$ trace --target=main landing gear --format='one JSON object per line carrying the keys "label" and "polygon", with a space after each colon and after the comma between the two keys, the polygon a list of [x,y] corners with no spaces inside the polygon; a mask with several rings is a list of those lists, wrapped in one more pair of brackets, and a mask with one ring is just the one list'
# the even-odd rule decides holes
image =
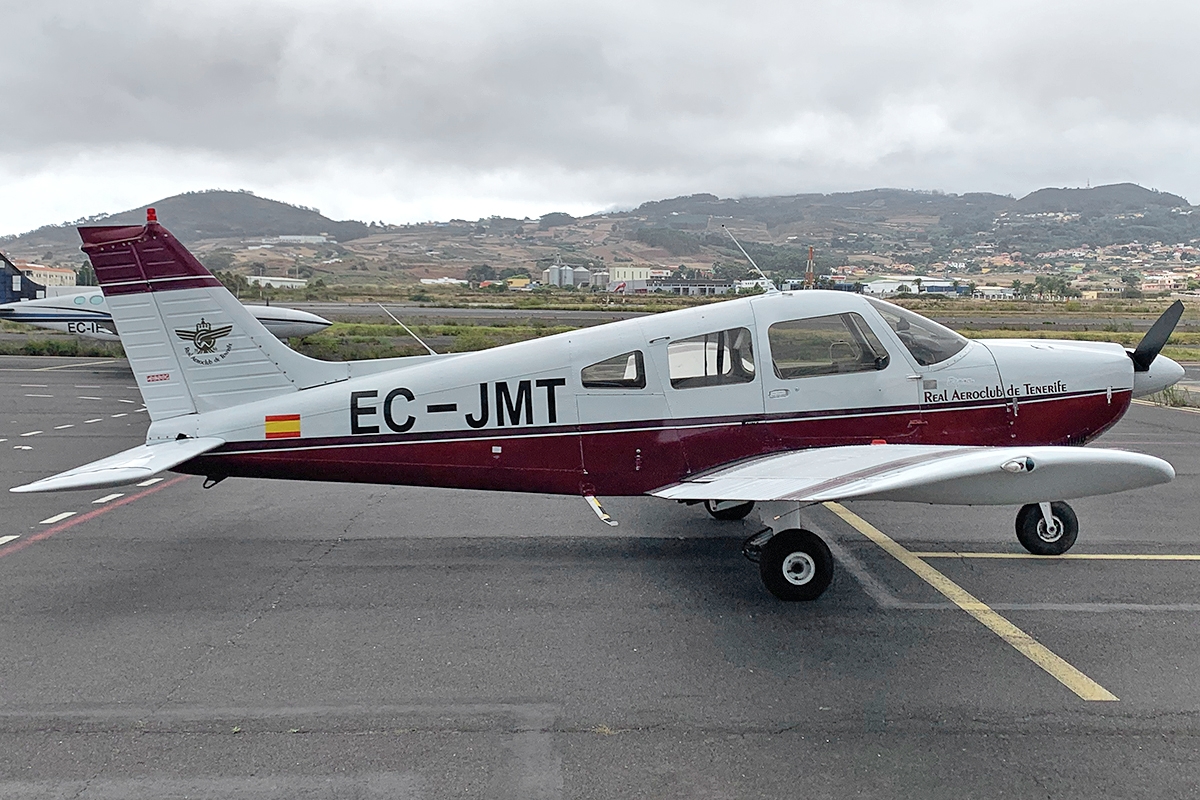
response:
{"label": "main landing gear", "polygon": [[1066,552],[1076,541],[1078,534],[1078,520],[1072,508],[1065,502],[1058,501],[1024,505],[1020,510],[1016,518],[1016,532],[1018,540],[1031,553],[1037,555],[1060,555]]}
{"label": "main landing gear", "polygon": [[802,529],[788,529],[770,536],[758,553],[758,561],[761,579],[768,590],[779,599],[787,601],[805,601],[817,599],[826,589],[832,580],[834,563],[830,550],[820,537],[810,531]]}
{"label": "main landing gear", "polygon": [[[743,546],[743,554],[758,565],[764,586],[777,598],[787,601],[814,601],[829,587],[833,576],[834,562],[830,549],[817,534],[799,527],[799,508],[797,504],[771,504],[786,507],[781,509],[766,507],[760,509],[760,515],[768,527],[746,540]],[[1064,554],[1075,542],[1078,535],[1078,519],[1068,503],[1057,501],[1028,504],[1021,508],[1016,519],[1017,539],[1031,554],[1048,556]],[[756,506],[753,502],[708,500],[703,503],[709,514],[719,520],[741,520]],[[777,517],[768,509],[781,511]]]}
{"label": "main landing gear", "polygon": [[[777,598],[787,601],[804,601],[815,600],[829,587],[833,576],[834,560],[829,548],[817,534],[799,527],[799,506],[794,503],[777,503],[760,510],[760,516],[769,527],[748,539],[743,546],[743,554],[750,560],[758,563],[761,577],[765,587]],[[739,520],[748,515],[755,506],[754,502],[722,501],[705,501],[705,508],[714,518],[722,520]]]}

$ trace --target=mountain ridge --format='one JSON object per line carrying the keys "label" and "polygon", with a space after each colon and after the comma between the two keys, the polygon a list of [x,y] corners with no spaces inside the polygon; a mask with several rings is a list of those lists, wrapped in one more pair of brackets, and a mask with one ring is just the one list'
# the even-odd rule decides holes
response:
{"label": "mountain ridge", "polygon": [[245,238],[283,235],[327,235],[339,241],[349,241],[367,235],[369,226],[359,221],[336,221],[321,215],[318,210],[260,197],[248,191],[203,190],[166,197],[136,208],[109,215],[99,215],[67,223],[43,226],[32,231],[0,239],[4,247],[24,250],[46,248],[79,247],[76,226],[138,224],[145,222],[147,208],[155,207],[159,220],[187,245],[205,239],[238,237]]}

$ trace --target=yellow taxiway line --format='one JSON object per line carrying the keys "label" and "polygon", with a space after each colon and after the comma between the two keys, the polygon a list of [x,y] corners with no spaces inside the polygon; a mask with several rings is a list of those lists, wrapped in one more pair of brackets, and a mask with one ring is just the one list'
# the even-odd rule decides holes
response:
{"label": "yellow taxiway line", "polygon": [[1118,701],[1117,697],[1061,658],[938,571],[868,522],[836,502],[826,502],[824,505],[935,589],[1085,701]]}
{"label": "yellow taxiway line", "polygon": [[943,551],[915,552],[910,551],[913,556],[923,559],[954,558],[976,559],[1065,560],[1139,561],[1200,561],[1200,554],[1084,554],[1036,555],[1029,553],[969,552]]}

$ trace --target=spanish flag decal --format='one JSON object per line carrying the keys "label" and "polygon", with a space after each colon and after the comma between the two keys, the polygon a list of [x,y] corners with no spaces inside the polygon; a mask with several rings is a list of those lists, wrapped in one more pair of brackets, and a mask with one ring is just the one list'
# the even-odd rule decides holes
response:
{"label": "spanish flag decal", "polygon": [[290,414],[286,415],[265,415],[265,439],[292,438],[299,438],[301,434],[299,414]]}

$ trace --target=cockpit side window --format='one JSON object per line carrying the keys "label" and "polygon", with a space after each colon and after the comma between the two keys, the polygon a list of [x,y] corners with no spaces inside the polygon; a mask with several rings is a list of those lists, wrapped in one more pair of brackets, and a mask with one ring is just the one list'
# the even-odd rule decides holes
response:
{"label": "cockpit side window", "polygon": [[671,342],[667,349],[671,387],[678,389],[752,382],[755,376],[755,367],[751,332],[746,328],[734,328]]}
{"label": "cockpit side window", "polygon": [[767,331],[775,374],[783,380],[815,376],[881,370],[889,363],[889,355],[861,316],[855,312],[773,323]]}
{"label": "cockpit side window", "polygon": [[929,366],[943,362],[958,353],[968,344],[968,340],[952,330],[935,322],[894,304],[867,297],[868,302],[876,308],[917,362],[923,366]]}
{"label": "cockpit side window", "polygon": [[584,388],[641,389],[646,387],[646,376],[642,351],[632,351],[596,363],[586,367],[581,372],[581,381]]}

